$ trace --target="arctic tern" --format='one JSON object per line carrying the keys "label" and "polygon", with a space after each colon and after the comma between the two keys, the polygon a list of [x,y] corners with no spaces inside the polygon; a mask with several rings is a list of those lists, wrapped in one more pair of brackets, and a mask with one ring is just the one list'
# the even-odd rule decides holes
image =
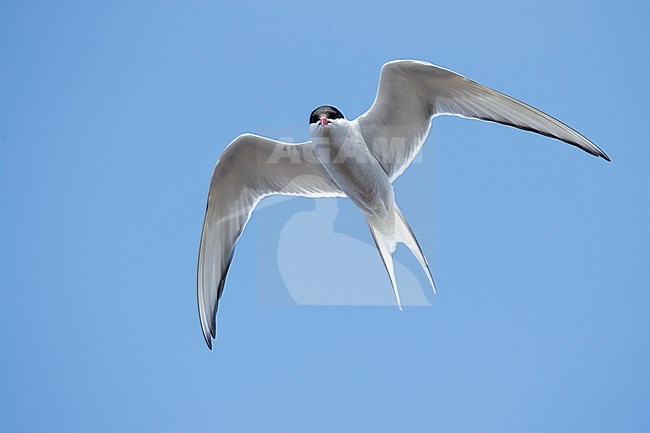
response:
{"label": "arctic tern", "polygon": [[197,278],[198,309],[203,335],[209,348],[216,337],[216,314],[237,241],[257,204],[264,197],[277,194],[315,198],[347,197],[362,211],[389,276],[397,306],[402,309],[392,258],[397,243],[404,243],[419,261],[434,291],[435,287],[428,263],[413,233],[396,203],[392,182],[405,171],[420,150],[428,134],[432,119],[443,114],[494,122],[537,133],[566,142],[596,156],[611,161],[606,154],[588,139],[560,121],[526,104],[447,69],[423,61],[395,60],[382,66],[376,99],[368,111],[354,120],[347,120],[338,108],[323,105],[311,113],[309,127],[312,140],[295,144],[251,134],[240,135],[227,146],[218,160],[211,179],[199,251]]}

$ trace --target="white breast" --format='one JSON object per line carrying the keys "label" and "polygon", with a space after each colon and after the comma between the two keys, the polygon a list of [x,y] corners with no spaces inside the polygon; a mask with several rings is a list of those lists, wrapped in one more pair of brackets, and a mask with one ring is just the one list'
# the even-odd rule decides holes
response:
{"label": "white breast", "polygon": [[388,209],[394,209],[394,195],[390,181],[385,171],[370,151],[362,136],[357,122],[340,119],[327,126],[318,128],[312,138],[316,154],[318,159],[340,189],[366,214],[381,218],[389,214]]}

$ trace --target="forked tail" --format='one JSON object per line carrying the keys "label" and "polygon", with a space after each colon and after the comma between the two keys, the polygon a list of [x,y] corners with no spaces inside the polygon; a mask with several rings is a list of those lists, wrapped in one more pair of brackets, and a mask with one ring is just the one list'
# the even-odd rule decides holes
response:
{"label": "forked tail", "polygon": [[402,310],[401,301],[395,275],[392,254],[395,250],[397,243],[402,243],[406,245],[417,259],[425,272],[435,294],[437,293],[433,278],[426,258],[423,253],[411,229],[399,208],[395,205],[396,218],[395,219],[395,226],[391,233],[385,233],[385,229],[381,228],[371,220],[367,219],[368,224],[373,237],[389,276],[394,293],[399,309]]}

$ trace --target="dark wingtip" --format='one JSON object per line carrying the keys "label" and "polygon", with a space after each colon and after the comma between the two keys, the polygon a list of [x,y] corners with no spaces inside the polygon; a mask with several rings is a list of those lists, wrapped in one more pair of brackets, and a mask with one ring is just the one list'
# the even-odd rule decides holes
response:
{"label": "dark wingtip", "polygon": [[573,140],[563,138],[553,134],[524,125],[520,125],[504,120],[499,120],[489,117],[476,117],[476,119],[491,122],[498,123],[519,129],[526,131],[533,132],[545,136],[556,139],[576,147],[590,154],[604,159],[608,162],[612,162],[608,155],[597,146],[585,138],[585,140],[591,144],[595,149],[591,149]]}
{"label": "dark wingtip", "polygon": [[[606,153],[596,146],[596,150],[587,150],[589,153],[597,157],[597,158],[601,158],[608,162],[612,162],[610,158]],[[570,143],[568,144],[572,144],[574,143]]]}
{"label": "dark wingtip", "polygon": [[217,300],[214,310],[210,318],[209,325],[209,332],[212,339],[216,339],[216,317],[219,305]]}
{"label": "dark wingtip", "polygon": [[209,329],[205,329],[202,325],[203,336],[206,344],[211,351],[213,343],[212,342],[214,337],[212,333],[212,337]]}
{"label": "dark wingtip", "polygon": [[210,330],[209,328],[211,338],[214,339],[216,338],[216,320],[213,315],[213,319],[211,319],[210,326]]}

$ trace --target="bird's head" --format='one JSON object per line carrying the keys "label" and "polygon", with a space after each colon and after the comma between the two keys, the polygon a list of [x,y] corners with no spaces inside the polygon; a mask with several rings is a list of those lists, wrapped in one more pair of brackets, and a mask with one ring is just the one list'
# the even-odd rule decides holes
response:
{"label": "bird's head", "polygon": [[310,116],[310,134],[313,136],[323,136],[328,135],[330,128],[336,127],[337,123],[345,120],[344,116],[338,108],[332,106],[324,105],[313,110]]}

